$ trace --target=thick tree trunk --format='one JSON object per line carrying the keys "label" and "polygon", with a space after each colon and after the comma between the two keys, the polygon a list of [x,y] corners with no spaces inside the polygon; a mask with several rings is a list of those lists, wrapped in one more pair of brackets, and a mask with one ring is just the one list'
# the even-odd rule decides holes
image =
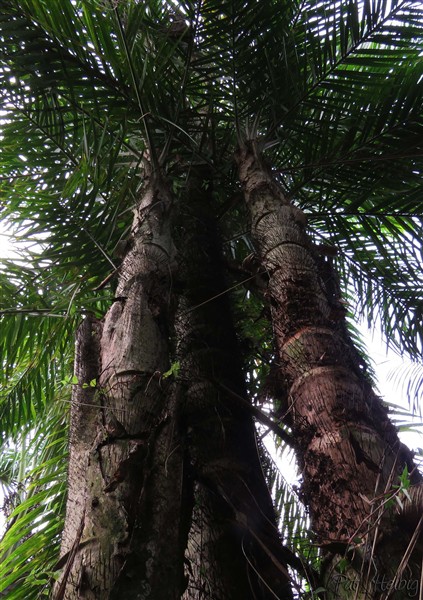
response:
{"label": "thick tree trunk", "polygon": [[[239,174],[251,220],[251,231],[262,267],[269,277],[267,297],[271,305],[272,317],[281,370],[289,385],[290,420],[297,442],[297,453],[303,476],[302,497],[310,512],[312,526],[329,565],[325,580],[331,598],[352,597],[352,589],[342,592],[337,574],[333,571],[336,554],[344,554],[354,571],[342,576],[350,583],[361,577],[357,598],[378,598],[382,593],[381,576],[393,579],[410,538],[395,520],[392,507],[388,508],[386,501],[395,491],[399,475],[406,465],[410,471],[414,468],[411,452],[402,445],[381,401],[373,392],[366,378],[358,356],[347,334],[341,305],[330,280],[330,266],[318,257],[305,231],[306,218],[303,212],[289,203],[268,168],[257,154],[253,145],[247,145],[236,153]],[[414,565],[411,556],[408,574],[410,585],[420,578],[421,566]],[[407,591],[397,592],[392,598],[408,598]],[[366,576],[358,576],[362,569]]]}
{"label": "thick tree trunk", "polygon": [[[280,543],[270,498],[260,466],[251,411],[246,398],[241,361],[222,276],[217,233],[210,210],[211,190],[207,188],[208,173],[200,168],[192,175],[175,224],[170,219],[171,199],[160,179],[151,180],[137,208],[131,236],[120,270],[115,300],[102,324],[88,316],[78,334],[75,372],[78,380],[73,396],[68,508],[62,547],[62,575],[55,587],[54,599],[195,599],[234,600],[292,598],[287,565],[293,559]],[[251,216],[252,233],[263,265],[270,277],[268,290],[281,366],[290,386],[290,417],[304,478],[303,494],[320,544],[324,547],[327,568],[325,582],[330,597],[349,597],[333,573],[341,549],[349,560],[348,583],[354,581],[359,564],[376,548],[377,571],[369,567],[369,576],[358,597],[380,597],[375,575],[394,574],[408,540],[395,539],[391,549],[387,542],[400,530],[383,505],[405,464],[412,466],[410,453],[400,445],[384,408],[369,387],[339,314],[340,306],[326,273],[328,267],[318,260],[305,233],[305,216],[288,203],[268,170],[251,150],[245,149],[238,154],[241,181]],[[179,232],[178,269],[170,227]]]}
{"label": "thick tree trunk", "polygon": [[[180,210],[180,268],[174,269],[175,252],[170,231],[170,202],[165,186],[154,180],[147,189],[136,212],[130,242],[120,270],[115,300],[103,324],[88,316],[78,332],[75,372],[78,380],[73,395],[68,507],[62,546],[62,575],[55,588],[54,599],[145,599],[208,598],[218,600],[292,598],[285,558],[276,526],[271,500],[260,466],[252,417],[245,396],[241,362],[226,295],[219,295],[224,289],[216,230],[209,213],[210,192],[202,192],[198,173]],[[173,322],[172,296],[179,297],[176,318]],[[175,361],[172,366],[168,362],[173,342]],[[191,494],[195,484],[195,509]]]}
{"label": "thick tree trunk", "polygon": [[[180,440],[179,423],[180,395],[176,387],[162,377],[169,367],[168,324],[171,314],[171,285],[175,254],[170,231],[170,197],[159,179],[152,179],[137,208],[127,251],[120,268],[115,301],[105,317],[100,339],[101,324],[87,317],[80,329],[75,371],[78,379],[72,403],[72,429],[69,474],[69,496],[62,550],[64,566],[62,576],[55,588],[54,598],[58,600],[80,598],[96,600],[141,598],[159,600],[180,598],[186,584],[183,577],[183,557],[189,525],[190,505],[185,499],[184,447]],[[95,379],[95,389],[88,386]]]}
{"label": "thick tree trunk", "polygon": [[262,472],[257,449],[254,426],[246,395],[240,355],[232,321],[228,297],[225,291],[218,235],[211,211],[212,195],[207,168],[197,169],[190,176],[186,197],[182,207],[180,224],[183,235],[181,242],[181,292],[177,315],[177,353],[185,389],[184,413],[188,430],[188,445],[192,463],[192,474],[195,481],[195,506],[187,553],[188,572],[190,576],[185,599],[234,600],[292,598],[284,553],[277,529],[271,499]]}

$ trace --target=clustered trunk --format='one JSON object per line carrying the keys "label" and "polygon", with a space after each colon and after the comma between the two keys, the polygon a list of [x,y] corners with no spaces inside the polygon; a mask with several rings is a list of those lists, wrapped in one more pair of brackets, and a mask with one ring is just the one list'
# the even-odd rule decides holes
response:
{"label": "clustered trunk", "polygon": [[[136,209],[131,234],[119,273],[115,299],[103,322],[87,317],[78,334],[75,370],[78,381],[73,395],[67,516],[62,548],[62,575],[55,588],[55,600],[81,598],[102,600],[123,598],[209,600],[292,599],[288,566],[302,567],[281,544],[271,500],[261,468],[251,407],[247,399],[242,362],[222,270],[221,248],[212,201],[212,177],[209,167],[195,166],[189,172],[176,210],[166,186],[156,172],[151,178]],[[382,595],[380,575],[404,581],[401,556],[408,555],[409,581],[415,581],[421,571],[407,537],[400,536],[401,526],[386,504],[405,466],[413,470],[412,454],[402,446],[382,404],[369,385],[358,356],[348,336],[332,268],[315,250],[307,236],[305,213],[291,205],[252,144],[239,149],[236,156],[258,259],[269,280],[265,295],[270,305],[281,379],[289,386],[289,408],[286,419],[293,431],[303,478],[302,497],[309,510],[316,541],[323,549],[323,581],[329,598],[349,598],[352,588],[340,587],[337,569],[343,556],[345,582],[357,586],[357,574],[362,571],[357,598],[378,598]],[[409,590],[399,591],[392,598],[406,598]]]}
{"label": "clustered trunk", "polygon": [[[319,257],[306,232],[306,215],[288,201],[269,169],[252,145],[246,144],[236,155],[240,178],[250,216],[251,235],[256,245],[259,262],[269,278],[266,296],[270,304],[281,375],[288,386],[289,408],[286,419],[295,434],[297,455],[303,476],[302,497],[305,505],[309,508],[312,526],[330,569],[334,568],[333,556],[339,553],[349,559],[356,569],[356,574],[348,573],[357,587],[360,570],[369,576],[360,578],[362,588],[357,597],[376,598],[385,592],[382,582],[394,578],[409,541],[400,524],[395,522],[392,510],[387,510],[385,500],[394,492],[401,473],[407,467],[414,483],[419,483],[410,451],[402,445],[381,401],[373,392],[346,329],[343,308],[337,297],[329,264]],[[352,587],[343,591],[336,576],[326,572],[326,586],[332,587],[330,598],[351,597]],[[418,582],[421,565],[414,568],[412,559],[407,573],[410,585]],[[391,597],[408,597],[409,588],[403,583],[401,591]],[[371,554],[373,561],[365,562]]]}
{"label": "clustered trunk", "polygon": [[[75,370],[78,380],[73,401],[72,418],[82,426],[72,434],[67,515],[62,551],[66,564],[56,588],[56,600],[78,598],[206,599],[229,600],[292,598],[289,577],[269,492],[260,465],[252,415],[246,398],[241,361],[222,274],[218,237],[211,211],[211,190],[203,190],[204,171],[199,170],[190,180],[176,220],[171,218],[171,201],[164,185],[157,178],[150,183],[137,209],[127,251],[122,263],[114,302],[102,324],[89,317],[83,322],[79,334],[86,351],[77,353]],[[176,254],[170,230],[183,232],[178,241],[180,251]],[[97,382],[96,389],[89,387],[92,381]]]}

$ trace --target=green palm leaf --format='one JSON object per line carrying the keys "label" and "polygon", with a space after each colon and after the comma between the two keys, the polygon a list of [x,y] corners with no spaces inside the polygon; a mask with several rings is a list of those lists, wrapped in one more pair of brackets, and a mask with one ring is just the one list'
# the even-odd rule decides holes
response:
{"label": "green palm leaf", "polygon": [[[28,435],[23,434],[27,440],[25,453],[21,458],[20,470],[25,474],[21,480],[15,472],[15,483],[8,499],[9,503],[7,529],[0,542],[0,593],[10,598],[22,598],[22,594],[29,598],[39,598],[47,595],[58,556],[65,505],[66,450],[67,440],[64,411],[55,409],[44,414],[44,420],[33,424],[33,429]],[[16,440],[18,445],[24,441],[17,436]]]}

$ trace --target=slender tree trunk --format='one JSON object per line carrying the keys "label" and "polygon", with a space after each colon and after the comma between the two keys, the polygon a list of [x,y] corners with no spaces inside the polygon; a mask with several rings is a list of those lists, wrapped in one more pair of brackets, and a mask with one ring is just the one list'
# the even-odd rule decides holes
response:
{"label": "slender tree trunk", "polygon": [[212,191],[207,167],[191,172],[186,196],[181,209],[180,229],[184,232],[181,242],[181,292],[176,323],[178,344],[177,349],[181,378],[185,387],[184,413],[188,430],[188,445],[192,463],[192,473],[195,480],[195,507],[188,545],[187,560],[190,577],[185,599],[241,600],[256,599],[292,598],[284,553],[277,529],[271,499],[262,472],[256,444],[254,424],[246,397],[240,354],[235,334],[223,276],[218,235],[212,215]]}
{"label": "slender tree trunk", "polygon": [[[407,577],[410,585],[420,579],[421,565],[413,565],[414,555],[409,562],[410,569],[404,575],[397,570],[410,538],[395,520],[393,507],[388,508],[386,501],[399,482],[398,476],[406,466],[411,472],[414,468],[411,452],[402,445],[381,401],[373,392],[363,372],[363,366],[347,334],[341,305],[328,275],[331,269],[316,253],[306,233],[306,218],[303,212],[289,203],[270,171],[252,145],[248,144],[236,153],[239,174],[251,220],[251,230],[261,265],[269,277],[267,296],[271,306],[273,324],[279,356],[280,368],[289,385],[290,419],[297,443],[297,453],[303,477],[302,497],[310,512],[312,527],[322,548],[328,569],[324,580],[331,598],[353,598],[354,589],[340,586],[340,581],[356,584],[361,579],[356,598],[378,598],[383,595],[381,577]],[[333,557],[339,554],[345,556],[349,566],[342,576],[334,571],[337,561]],[[410,597],[404,588],[392,598]],[[419,476],[413,476],[414,483],[420,481]]]}
{"label": "slender tree trunk", "polygon": [[[96,600],[141,598],[159,600],[180,598],[186,585],[183,575],[183,557],[189,525],[190,505],[185,499],[184,447],[180,440],[179,421],[180,395],[177,388],[162,377],[169,367],[168,324],[171,317],[171,286],[175,255],[170,229],[171,201],[166,188],[159,179],[152,178],[136,210],[129,244],[120,269],[115,299],[104,320],[104,325],[87,318],[80,329],[75,371],[78,381],[72,402],[72,430],[69,473],[69,496],[62,550],[64,567],[54,594],[55,600],[80,598]],[[89,388],[91,379],[96,388]]]}

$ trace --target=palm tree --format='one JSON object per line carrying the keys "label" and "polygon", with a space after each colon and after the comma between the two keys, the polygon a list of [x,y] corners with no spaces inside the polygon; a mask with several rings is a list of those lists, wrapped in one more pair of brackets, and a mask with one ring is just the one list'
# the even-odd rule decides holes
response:
{"label": "palm tree", "polygon": [[[0,22],[3,144],[1,154],[2,211],[22,239],[38,243],[25,249],[25,261],[9,263],[1,273],[3,390],[1,400],[3,443],[42,436],[30,498],[18,504],[2,545],[12,550],[0,568],[7,598],[36,597],[55,579],[53,598],[291,598],[307,589],[331,598],[350,597],[353,584],[360,598],[381,598],[386,577],[398,598],[405,598],[421,575],[420,479],[409,451],[400,444],[383,404],[371,390],[371,377],[347,330],[346,312],[380,318],[390,341],[416,358],[421,351],[422,290],[419,275],[422,232],[419,211],[422,136],[421,79],[422,10],[419,2],[218,2],[5,0]],[[293,515],[284,507],[281,538],[261,464],[269,482],[277,477],[254,433],[254,419],[295,449],[303,473],[302,499],[308,509],[314,537],[293,535]],[[61,409],[70,407],[70,435],[66,517],[58,560],[57,549],[63,490],[63,457]],[[51,553],[35,556],[47,538],[52,540]],[[76,329],[74,376],[68,372]],[[276,496],[286,495],[279,477]],[[43,514],[43,525],[29,522]]]}

